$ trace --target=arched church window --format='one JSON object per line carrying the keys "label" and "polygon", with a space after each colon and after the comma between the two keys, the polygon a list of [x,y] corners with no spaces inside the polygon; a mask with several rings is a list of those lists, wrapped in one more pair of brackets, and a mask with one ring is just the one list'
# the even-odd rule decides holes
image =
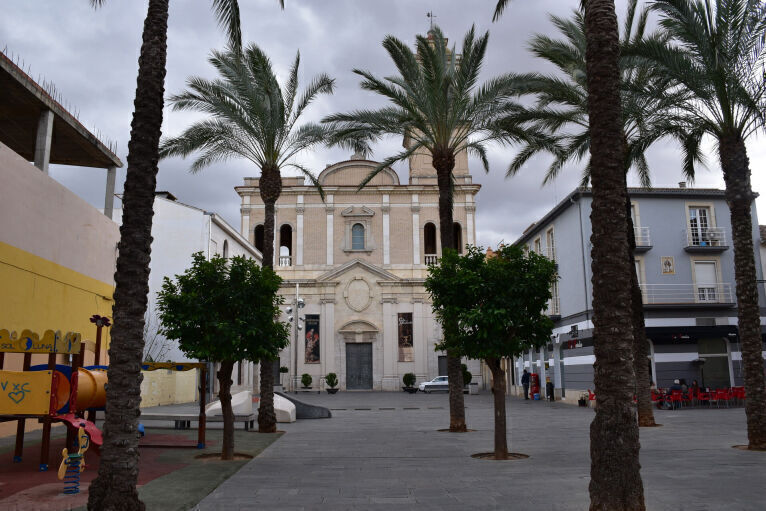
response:
{"label": "arched church window", "polygon": [[283,224],[280,228],[279,258],[279,266],[291,266],[292,244],[292,227],[288,224]]}
{"label": "arched church window", "polygon": [[260,224],[255,227],[254,232],[254,242],[256,249],[263,253],[264,247],[264,225]]}
{"label": "arched church window", "polygon": [[228,240],[224,240],[223,247],[223,257],[224,259],[228,259],[229,257],[229,253]]}
{"label": "arched church window", "polygon": [[426,255],[436,255],[436,227],[434,223],[429,222],[424,225],[424,250]]}
{"label": "arched church window", "polygon": [[352,250],[364,250],[365,246],[365,230],[364,225],[360,223],[357,223],[352,226]]}
{"label": "arched church window", "polygon": [[458,253],[463,253],[462,230],[460,224],[454,221],[453,226],[453,237],[456,249]]}

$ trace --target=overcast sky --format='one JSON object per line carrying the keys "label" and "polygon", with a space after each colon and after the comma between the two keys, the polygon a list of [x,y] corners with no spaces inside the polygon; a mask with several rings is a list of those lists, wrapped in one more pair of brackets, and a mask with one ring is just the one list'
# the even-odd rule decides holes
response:
{"label": "overcast sky", "polygon": [[[551,70],[527,51],[527,42],[534,33],[553,33],[547,13],[566,15],[579,4],[579,0],[513,1],[499,22],[490,23],[496,0],[286,0],[286,10],[280,11],[277,0],[240,0],[243,41],[259,44],[270,57],[282,79],[297,50],[301,52],[301,79],[304,84],[314,75],[324,71],[336,79],[335,95],[323,96],[306,111],[305,120],[318,120],[330,113],[383,104],[374,94],[361,90],[351,68],[365,68],[379,75],[390,75],[395,68],[380,44],[387,33],[414,45],[415,34],[424,34],[430,26],[426,13],[431,10],[450,41],[460,41],[473,23],[479,31],[491,31],[483,74],[484,79],[509,71]],[[118,156],[126,163],[142,28],[146,10],[146,0],[110,0],[99,10],[90,9],[88,0],[5,0],[0,18],[0,48],[21,59],[31,75],[53,81],[69,108],[78,112],[81,122],[117,144]],[[515,152],[514,148],[491,147],[489,154],[491,173],[485,175],[478,160],[470,163],[474,181],[482,185],[477,208],[477,242],[484,246],[515,240],[527,226],[538,219],[576,186],[582,169],[575,166],[565,169],[555,183],[542,188],[542,175],[549,162],[544,156],[530,161],[518,176],[505,180],[505,171]],[[170,0],[166,95],[182,91],[188,76],[216,76],[207,60],[210,49],[223,47],[226,39],[217,27],[207,0]],[[171,191],[180,201],[218,213],[239,229],[239,198],[233,190],[245,176],[257,176],[259,171],[246,161],[232,161],[212,166],[196,176],[188,173],[189,160],[171,159],[160,162],[158,189]],[[104,170],[53,166],[52,176],[98,207],[103,207]],[[679,151],[671,142],[651,149],[649,160],[654,186],[676,186],[681,179]],[[754,190],[761,191],[765,186],[766,145],[761,137],[748,143]],[[326,164],[348,159],[347,151],[319,148],[300,156],[300,161],[319,173]],[[713,145],[708,143],[709,169],[698,171],[696,186],[724,188]],[[165,108],[163,134],[178,134],[196,115],[173,112]],[[390,138],[376,146],[372,159],[382,159],[401,148],[401,140]],[[125,167],[118,172],[118,192],[122,189]],[[617,0],[618,15],[623,16],[626,0]],[[759,211],[766,211],[766,196],[758,199]],[[395,168],[405,181],[405,165]]]}

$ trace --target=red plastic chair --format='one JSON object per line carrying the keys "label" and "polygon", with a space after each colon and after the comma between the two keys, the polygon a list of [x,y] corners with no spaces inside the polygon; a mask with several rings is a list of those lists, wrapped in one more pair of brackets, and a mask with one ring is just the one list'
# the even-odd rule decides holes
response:
{"label": "red plastic chair", "polygon": [[729,407],[730,396],[729,395],[729,390],[727,389],[716,389],[716,396],[717,404],[718,408],[723,400],[726,404],[727,408]]}
{"label": "red plastic chair", "polygon": [[731,392],[732,390],[732,396],[735,401],[736,404],[744,404],[745,398],[745,391],[744,387],[732,387]]}
{"label": "red plastic chair", "polygon": [[676,403],[678,403],[679,408],[683,403],[683,395],[682,391],[678,390],[672,390],[671,393],[670,400],[671,404],[674,409],[676,408]]}

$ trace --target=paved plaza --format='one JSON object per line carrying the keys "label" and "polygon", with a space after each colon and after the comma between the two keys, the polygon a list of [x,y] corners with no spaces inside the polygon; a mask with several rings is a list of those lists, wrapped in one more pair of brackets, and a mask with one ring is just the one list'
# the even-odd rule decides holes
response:
{"label": "paved plaza", "polygon": [[[198,510],[401,509],[457,510],[494,509],[533,510],[582,510],[588,508],[589,454],[589,426],[593,410],[554,403],[508,399],[510,450],[530,455],[528,459],[502,462],[473,459],[469,455],[493,450],[492,406],[489,394],[466,396],[467,424],[476,432],[457,434],[436,431],[448,425],[447,394],[362,393],[344,392],[333,395],[302,394],[299,399],[333,409],[333,419],[305,420],[279,426],[287,433],[198,504]],[[747,443],[743,408],[657,411],[656,417],[665,426],[641,430],[641,464],[648,510],[766,510],[766,453],[733,450],[732,445]]]}

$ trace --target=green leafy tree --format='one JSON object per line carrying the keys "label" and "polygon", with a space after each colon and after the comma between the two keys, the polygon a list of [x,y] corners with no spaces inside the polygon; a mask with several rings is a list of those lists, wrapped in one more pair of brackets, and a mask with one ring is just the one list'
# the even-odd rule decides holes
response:
{"label": "green leafy tree", "polygon": [[726,199],[730,208],[734,253],[739,335],[742,351],[746,391],[748,397],[745,408],[750,449],[766,449],[766,389],[752,228],[752,210],[754,198],[750,178],[751,174],[745,141],[766,128],[766,6],[762,0],[657,0],[650,5],[660,16],[660,25],[671,38],[671,43],[647,42],[637,51],[689,95],[687,100],[676,105],[685,122],[684,128],[698,137],[709,136],[715,139],[726,188]]}
{"label": "green leafy tree", "polygon": [[[489,168],[485,146],[492,141],[506,142],[533,135],[523,130],[514,133],[500,128],[499,121],[507,111],[506,101],[512,93],[512,80],[506,75],[496,77],[479,86],[478,81],[489,38],[488,32],[476,38],[474,27],[464,36],[461,56],[447,46],[447,41],[439,27],[434,27],[426,37],[417,36],[416,53],[405,43],[390,35],[384,39],[383,46],[395,64],[398,75],[379,78],[364,70],[354,69],[363,79],[361,87],[387,98],[390,104],[377,110],[359,110],[348,113],[332,115],[322,120],[330,125],[334,133],[330,143],[344,145],[369,153],[371,143],[389,134],[404,137],[405,150],[384,159],[360,184],[360,189],[382,170],[399,161],[405,161],[417,154],[429,154],[436,172],[439,195],[439,228],[442,251],[456,248],[453,230],[453,172],[457,155],[466,152],[478,156],[487,172]],[[466,431],[460,353],[448,351],[449,400],[450,406],[450,431]],[[448,335],[453,328],[447,327],[444,335]]]}
{"label": "green leafy tree", "polygon": [[[636,409],[632,399],[635,386],[633,322],[632,310],[630,242],[626,227],[627,223],[625,173],[626,147],[623,132],[619,32],[614,0],[581,0],[585,12],[584,27],[590,162],[593,197],[591,213],[592,236],[593,336],[595,357],[594,372],[597,406],[590,430],[591,476],[589,487],[591,511],[626,510],[645,510],[645,505],[639,459],[640,445]],[[499,0],[495,13],[496,20],[511,1]]]}
{"label": "green leafy tree", "polygon": [[234,363],[241,360],[273,360],[278,356],[279,350],[287,346],[289,337],[287,326],[278,320],[282,299],[277,293],[282,280],[271,268],[258,266],[255,261],[240,256],[228,259],[217,256],[208,261],[200,252],[193,254],[192,266],[173,280],[165,277],[162,289],[158,294],[158,307],[164,335],[168,338],[178,340],[180,348],[188,357],[221,363],[217,375],[220,387],[219,397],[224,419],[222,459],[232,459],[234,450],[234,417],[231,405],[231,377]]}
{"label": "green leafy tree", "polygon": [[[561,37],[557,38],[544,34],[535,35],[530,42],[531,53],[557,67],[556,74],[526,73],[516,75],[519,94],[533,96],[536,101],[532,106],[521,106],[506,119],[513,124],[529,125],[548,134],[550,138],[525,141],[508,169],[507,176],[515,175],[530,158],[541,152],[555,155],[543,181],[546,185],[556,178],[567,163],[585,162],[582,183],[588,185],[591,168],[589,158],[590,136],[588,112],[585,52],[585,19],[581,9],[568,18],[549,16]],[[671,122],[668,112],[687,95],[684,91],[669,87],[669,80],[646,61],[626,55],[626,51],[643,41],[664,42],[668,37],[662,32],[647,32],[648,8],[638,10],[638,0],[629,0],[620,41],[622,50],[620,64],[623,135],[625,150],[624,166],[626,174],[632,169],[636,172],[643,186],[650,186],[650,174],[645,155],[650,146],[661,138],[671,136],[681,141],[687,159],[698,161],[703,160],[696,139],[687,135],[676,122]],[[648,354],[641,289],[633,262],[635,239],[626,179],[626,231],[630,245],[633,332],[634,336],[634,364],[640,426],[655,426],[650,390],[650,374],[645,360]]]}
{"label": "green leafy tree", "polygon": [[499,247],[495,257],[486,257],[479,247],[469,247],[464,257],[452,252],[444,254],[438,265],[431,266],[425,284],[432,297],[434,311],[440,323],[456,320],[457,330],[454,336],[444,338],[444,347],[456,349],[469,358],[484,360],[492,373],[495,426],[494,453],[496,459],[508,459],[505,401],[506,395],[505,375],[501,365],[501,358],[518,356],[531,348],[541,346],[550,341],[553,323],[545,312],[551,296],[551,286],[556,278],[556,265],[548,259],[533,252],[527,254],[518,246]]}
{"label": "green leafy tree", "polygon": [[[109,385],[106,391],[106,415],[103,428],[104,438],[97,477],[89,487],[88,509],[97,511],[124,510],[143,510],[146,506],[139,500],[136,486],[138,475],[138,418],[140,414],[140,391],[144,320],[147,304],[152,221],[159,145],[163,115],[164,80],[166,72],[168,8],[170,0],[149,0],[142,36],[143,40],[138,61],[138,74],[127,160],[127,175],[124,187],[122,220],[116,267],[112,331],[109,352]],[[225,29],[231,47],[241,47],[240,14],[237,0],[210,0],[218,23]],[[109,0],[89,0],[93,7],[103,6]]]}
{"label": "green leafy tree", "polygon": [[[316,178],[305,168],[293,160],[296,154],[324,141],[328,132],[327,128],[315,123],[297,124],[306,108],[319,94],[332,94],[334,80],[324,74],[315,77],[299,96],[298,79],[300,56],[297,54],[289,73],[285,88],[281,88],[269,59],[258,46],[251,44],[242,50],[213,51],[209,61],[221,76],[213,81],[195,76],[187,80],[187,90],[169,98],[174,110],[202,112],[209,117],[194,123],[179,135],[163,140],[160,150],[160,157],[183,156],[199,153],[190,170],[195,173],[212,164],[234,158],[245,158],[260,169],[259,191],[265,206],[263,260],[263,266],[274,267],[275,205],[282,190],[281,171],[291,168],[298,170],[319,187]],[[276,417],[273,405],[274,366],[266,359],[260,363],[261,395],[258,417],[259,432],[276,432]]]}

